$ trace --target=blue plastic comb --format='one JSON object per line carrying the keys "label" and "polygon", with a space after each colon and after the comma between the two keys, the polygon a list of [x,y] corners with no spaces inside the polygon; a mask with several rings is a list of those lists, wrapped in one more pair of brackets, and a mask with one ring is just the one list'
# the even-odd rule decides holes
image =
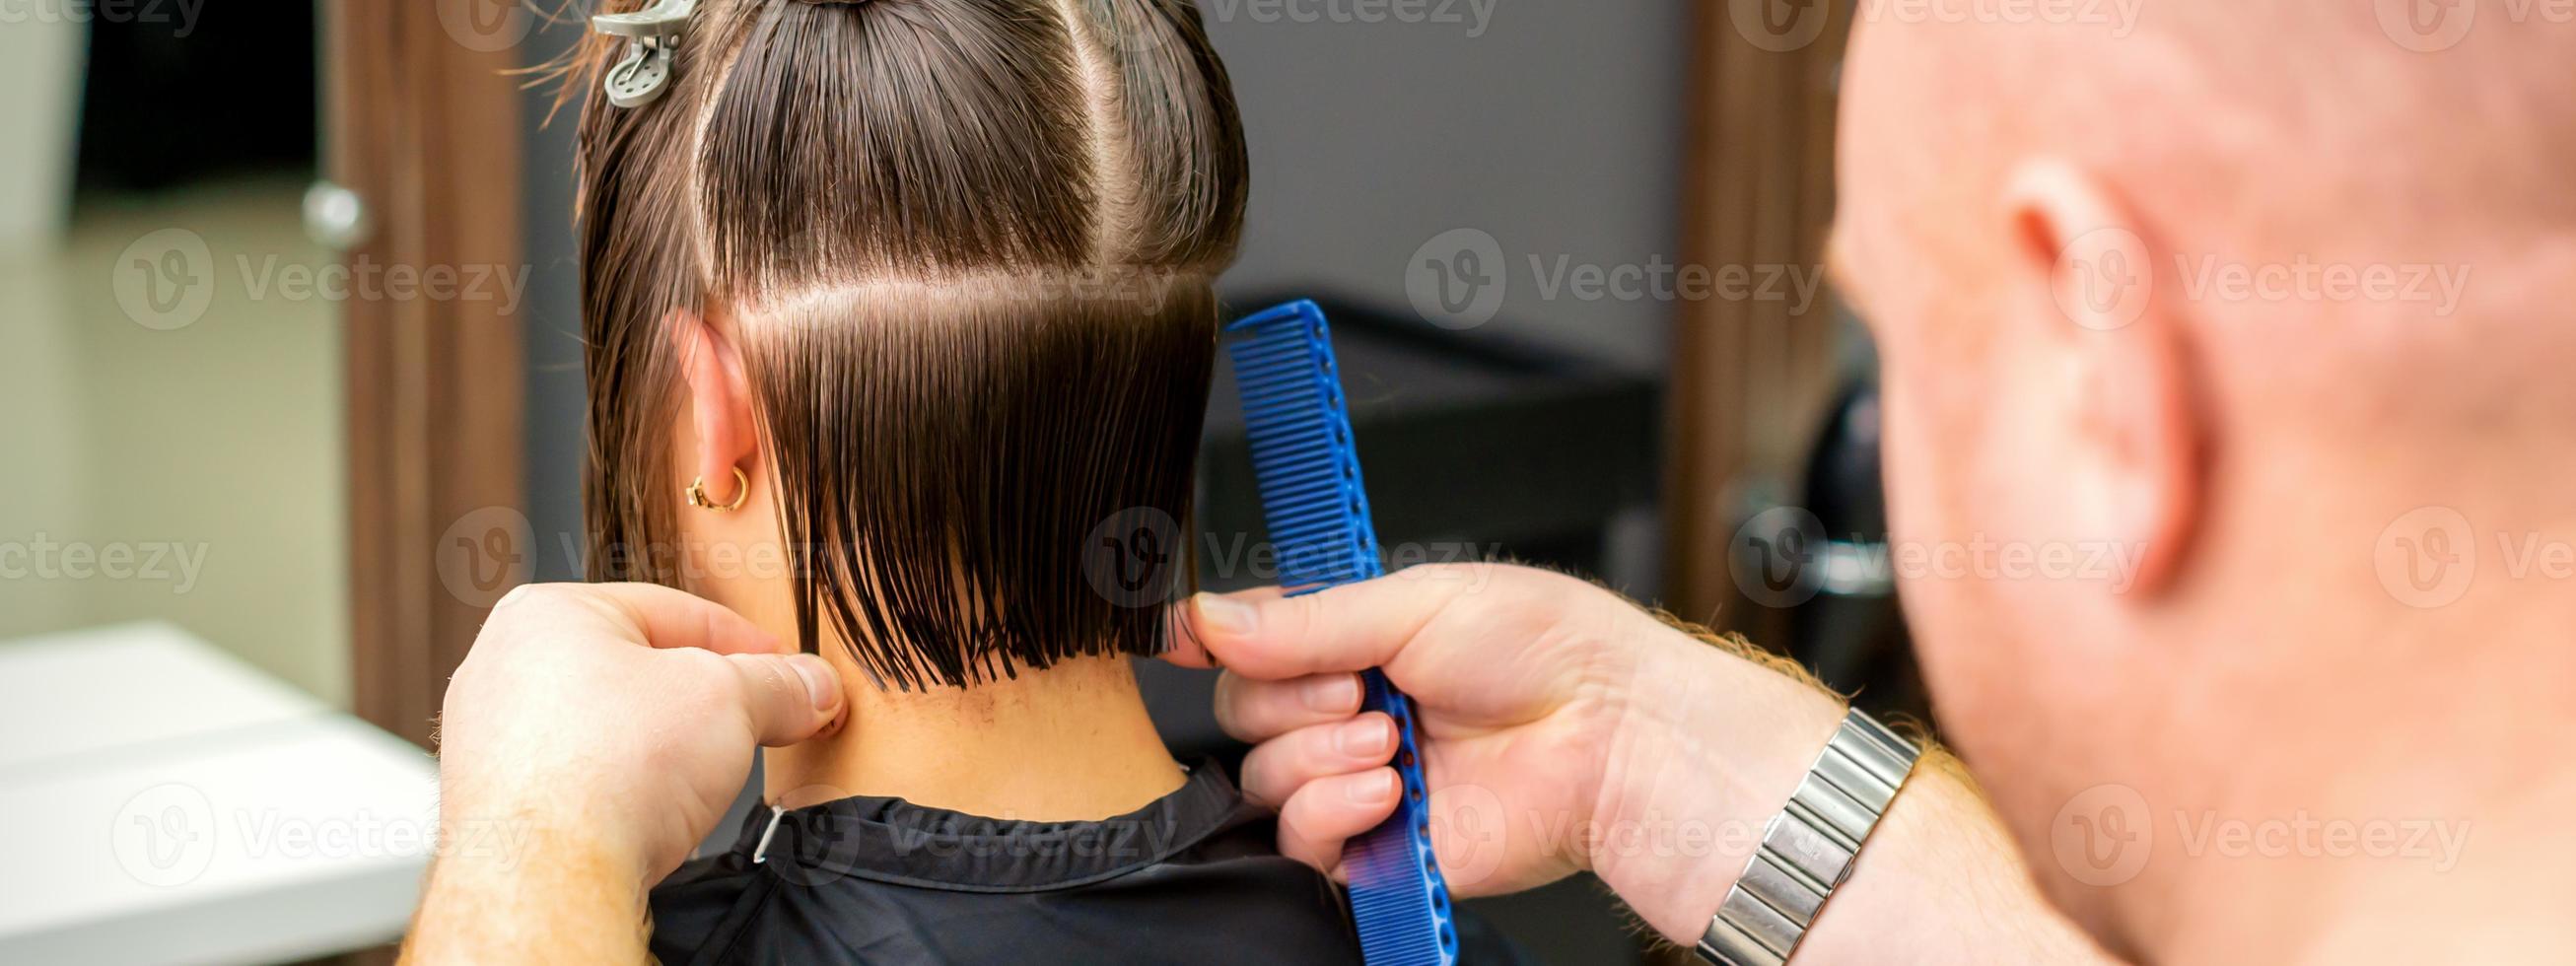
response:
{"label": "blue plastic comb", "polygon": [[[1281,587],[1294,596],[1384,575],[1326,319],[1314,302],[1301,300],[1260,312],[1227,327],[1242,337],[1230,345],[1269,535],[1279,561]],[[1427,794],[1415,741],[1411,701],[1374,668],[1364,673],[1366,708],[1390,715],[1401,741],[1395,763],[1405,789],[1397,810],[1386,822],[1349,843],[1345,852],[1350,899],[1366,963],[1370,966],[1452,966],[1459,955],[1449,896],[1431,848]]]}

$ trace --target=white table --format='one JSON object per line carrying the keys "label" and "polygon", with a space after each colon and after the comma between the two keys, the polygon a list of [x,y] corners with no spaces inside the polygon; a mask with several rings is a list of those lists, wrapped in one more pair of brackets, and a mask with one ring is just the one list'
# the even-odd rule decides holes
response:
{"label": "white table", "polygon": [[144,623],[0,643],[0,963],[254,963],[309,958],[387,942],[401,935],[435,838],[435,770],[425,752],[286,686],[172,626]]}

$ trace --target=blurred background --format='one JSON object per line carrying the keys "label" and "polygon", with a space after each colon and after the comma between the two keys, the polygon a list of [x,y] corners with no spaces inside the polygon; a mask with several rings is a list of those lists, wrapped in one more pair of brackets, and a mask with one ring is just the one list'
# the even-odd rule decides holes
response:
{"label": "blurred background", "polygon": [[[0,802],[0,962],[279,962],[382,955],[405,921],[429,845],[431,716],[486,607],[518,582],[579,579],[582,388],[572,241],[571,118],[524,75],[582,32],[507,0],[204,6],[202,0],[139,0],[131,4],[35,3],[0,29],[0,320]],[[1382,538],[1398,562],[1512,560],[1564,569],[1795,655],[1880,713],[1923,713],[1884,564],[1869,346],[1824,283],[1818,251],[1831,210],[1832,99],[1848,4],[1201,1],[1241,102],[1256,171],[1247,240],[1223,290],[1235,312],[1313,296],[1332,312]],[[1260,584],[1258,515],[1228,384],[1212,400],[1195,555],[1206,587]],[[1595,883],[1581,880],[1476,907],[1549,963],[1648,962],[1626,918]],[[1168,741],[1185,751],[1237,756],[1207,718],[1205,678],[1152,665],[1147,684]],[[86,684],[110,670],[143,682],[104,701]]]}

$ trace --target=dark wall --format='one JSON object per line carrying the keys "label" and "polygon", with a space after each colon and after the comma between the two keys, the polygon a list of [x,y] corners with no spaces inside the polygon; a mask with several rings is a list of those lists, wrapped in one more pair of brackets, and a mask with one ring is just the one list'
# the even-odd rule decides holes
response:
{"label": "dark wall", "polygon": [[210,9],[173,3],[138,4],[91,16],[77,167],[79,188],[90,191],[149,191],[231,173],[280,171],[307,175],[315,169],[317,117],[315,10],[311,3],[236,3]]}

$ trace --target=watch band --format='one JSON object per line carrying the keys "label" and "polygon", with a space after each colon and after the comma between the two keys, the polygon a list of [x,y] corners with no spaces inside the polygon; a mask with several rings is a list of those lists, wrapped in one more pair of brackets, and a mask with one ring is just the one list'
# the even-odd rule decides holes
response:
{"label": "watch band", "polygon": [[1721,966],[1783,966],[1827,898],[1849,872],[1862,845],[1919,758],[1920,750],[1856,708],[1850,711],[1782,812],[1771,819],[1753,858],[1725,898],[1697,946],[1701,958]]}

